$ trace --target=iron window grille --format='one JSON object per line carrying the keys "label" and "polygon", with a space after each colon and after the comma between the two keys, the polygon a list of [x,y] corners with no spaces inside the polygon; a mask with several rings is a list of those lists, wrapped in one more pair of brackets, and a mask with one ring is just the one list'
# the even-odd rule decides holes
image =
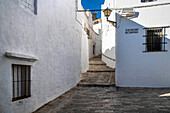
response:
{"label": "iron window grille", "polygon": [[12,64],[12,68],[13,82],[13,96],[12,101],[14,101],[26,98],[31,97],[31,66],[27,65],[20,65]]}
{"label": "iron window grille", "polygon": [[99,22],[100,21],[95,21],[94,24],[98,24]]}
{"label": "iron window grille", "polygon": [[95,45],[93,45],[93,55],[95,55]]}
{"label": "iron window grille", "polygon": [[90,30],[87,28],[85,28],[86,33],[88,37],[89,39],[90,37]]}
{"label": "iron window grille", "polygon": [[22,8],[23,7],[28,11],[35,14],[36,16],[37,14],[37,8],[38,10],[37,4],[37,0],[20,0],[21,4]]}
{"label": "iron window grille", "polygon": [[166,33],[166,28],[168,27],[159,27],[155,28],[144,28],[145,30],[145,34],[147,34],[143,36],[146,38],[146,43],[143,43],[144,46],[145,44],[145,51],[143,52],[152,52],[163,51],[167,51],[165,48],[165,44],[167,44],[167,42],[165,42],[165,36],[167,36]]}
{"label": "iron window grille", "polygon": [[141,0],[141,2],[151,2],[156,1],[158,0]]}

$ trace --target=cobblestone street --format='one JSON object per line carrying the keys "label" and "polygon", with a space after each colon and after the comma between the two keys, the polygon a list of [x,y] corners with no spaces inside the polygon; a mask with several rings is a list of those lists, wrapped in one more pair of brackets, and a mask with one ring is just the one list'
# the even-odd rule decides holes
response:
{"label": "cobblestone street", "polygon": [[170,89],[118,89],[117,91],[115,87],[85,87],[79,86],[74,88],[65,94],[43,107],[35,113],[126,113],[124,112],[133,113],[169,113],[170,111],[170,98],[168,97],[160,97],[160,95],[168,93],[170,93]]}
{"label": "cobblestone street", "polygon": [[[170,113],[170,89],[138,89],[122,88],[116,89],[113,84],[114,84],[113,79],[114,81],[114,70],[111,69],[104,66],[105,64],[98,58],[94,58],[96,59],[92,59],[91,64],[92,69],[90,68],[86,74],[83,74],[83,78],[79,85],[69,91],[58,98],[49,103],[38,110],[34,113]],[[102,72],[97,69],[101,69],[102,68]]]}

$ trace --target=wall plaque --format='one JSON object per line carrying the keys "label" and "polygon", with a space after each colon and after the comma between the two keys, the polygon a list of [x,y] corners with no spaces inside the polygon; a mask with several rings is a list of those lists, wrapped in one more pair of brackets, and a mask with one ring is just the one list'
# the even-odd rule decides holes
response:
{"label": "wall plaque", "polygon": [[138,33],[138,28],[133,28],[135,29],[125,29],[125,34],[133,34]]}

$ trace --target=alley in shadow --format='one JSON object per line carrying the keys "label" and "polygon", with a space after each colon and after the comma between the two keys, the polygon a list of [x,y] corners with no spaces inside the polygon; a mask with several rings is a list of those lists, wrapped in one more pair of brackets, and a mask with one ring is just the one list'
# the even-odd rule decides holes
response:
{"label": "alley in shadow", "polygon": [[96,57],[90,60],[90,62],[89,69],[87,73],[82,74],[82,79],[78,85],[69,91],[44,106],[35,112],[36,113],[126,113],[169,113],[170,109],[170,89],[151,89],[137,88],[139,89],[121,88],[117,89],[115,86],[115,81],[114,83],[115,75],[115,70],[106,66],[107,65],[103,62],[102,62],[100,57]]}

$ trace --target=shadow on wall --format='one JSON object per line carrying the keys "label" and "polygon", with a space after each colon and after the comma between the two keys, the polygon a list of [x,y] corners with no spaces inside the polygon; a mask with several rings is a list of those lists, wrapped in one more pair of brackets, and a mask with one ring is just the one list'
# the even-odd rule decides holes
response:
{"label": "shadow on wall", "polygon": [[[116,85],[118,86],[125,87],[136,87],[141,86],[139,87],[163,86],[167,86],[169,83],[169,74],[170,60],[169,62],[170,53],[168,52],[159,52],[161,51],[153,52],[148,52],[144,53],[143,51],[148,47],[142,43],[146,43],[146,38],[144,37],[145,33],[144,26],[140,23],[134,22],[139,20],[135,20],[135,21],[125,18],[120,18],[119,19],[120,15],[117,15],[118,24],[116,42],[116,69],[117,67],[116,74]],[[165,38],[165,42],[169,43],[165,45],[166,50],[170,50],[170,44],[169,46],[170,41],[169,36]],[[125,33],[130,29],[137,29],[135,28],[139,29],[137,33]],[[145,27],[153,26],[152,22],[149,25]],[[155,26],[155,27],[162,23],[160,22]],[[170,31],[168,30],[167,34],[170,34]]]}
{"label": "shadow on wall", "polygon": [[112,68],[115,68],[116,59],[115,56],[115,47],[110,48],[112,49],[108,49],[103,53],[102,58],[102,59],[107,65],[108,66]]}

